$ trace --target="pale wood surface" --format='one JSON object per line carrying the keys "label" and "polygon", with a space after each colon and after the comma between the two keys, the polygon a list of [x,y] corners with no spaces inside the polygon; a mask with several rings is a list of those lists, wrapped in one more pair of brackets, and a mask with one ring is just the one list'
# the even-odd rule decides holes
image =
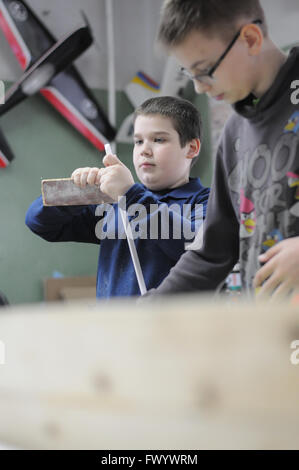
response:
{"label": "pale wood surface", "polygon": [[211,302],[199,295],[137,304],[131,300],[123,300],[97,303],[90,301],[75,304],[24,306],[6,309],[0,316],[0,338],[6,346],[6,363],[0,367],[0,440],[22,448],[89,449],[274,449],[299,448],[299,367],[291,364],[291,342],[299,338],[298,309],[287,305],[255,304],[246,301],[229,303],[225,300]]}

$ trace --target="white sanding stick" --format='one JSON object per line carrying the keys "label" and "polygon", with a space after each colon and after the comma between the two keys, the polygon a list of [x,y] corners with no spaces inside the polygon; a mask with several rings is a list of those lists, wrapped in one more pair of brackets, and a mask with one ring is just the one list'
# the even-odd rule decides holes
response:
{"label": "white sanding stick", "polygon": [[[130,224],[127,215],[126,211],[119,206],[119,209],[123,224],[126,235],[131,256],[135,271],[140,291],[143,296],[147,291],[144,280],[143,274],[141,268],[140,263],[135,244]],[[106,155],[112,154],[112,152],[110,144],[106,144],[105,147]]]}

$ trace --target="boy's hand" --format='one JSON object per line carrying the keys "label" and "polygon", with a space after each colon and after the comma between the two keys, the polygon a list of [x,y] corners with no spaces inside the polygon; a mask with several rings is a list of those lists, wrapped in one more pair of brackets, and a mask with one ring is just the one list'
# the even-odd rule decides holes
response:
{"label": "boy's hand", "polygon": [[85,184],[91,185],[95,185],[99,174],[100,170],[99,168],[92,168],[87,167],[83,168],[79,168],[75,170],[74,171],[71,176],[71,178],[76,185],[82,188],[83,188],[87,185]]}
{"label": "boy's hand", "polygon": [[285,297],[293,291],[299,289],[299,237],[294,237],[282,241],[270,249],[264,254],[259,257],[259,261],[266,264],[258,271],[254,279],[254,285],[256,288],[260,288],[258,296],[272,296],[272,298]]}
{"label": "boy's hand", "polygon": [[103,162],[106,168],[92,168],[88,167],[76,169],[72,174],[71,178],[77,186],[83,188],[87,185],[98,185],[102,191],[116,201],[128,191],[130,187],[134,185],[134,181],[131,173],[127,167],[118,159],[116,155],[108,155],[104,157]]}
{"label": "boy's hand", "polygon": [[119,197],[123,196],[134,184],[134,180],[130,171],[118,158],[116,155],[111,154],[104,156],[103,163],[106,168],[103,168],[99,170],[96,180],[96,184],[100,184],[100,190],[109,196],[114,200],[117,201]]}

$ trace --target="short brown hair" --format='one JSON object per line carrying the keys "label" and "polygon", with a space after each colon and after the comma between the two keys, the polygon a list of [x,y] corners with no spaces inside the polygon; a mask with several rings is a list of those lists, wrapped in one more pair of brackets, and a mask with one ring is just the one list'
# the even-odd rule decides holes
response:
{"label": "short brown hair", "polygon": [[186,37],[190,33],[195,30],[200,30],[209,36],[215,35],[219,35],[225,39],[231,37],[232,31],[238,20],[244,18],[250,21],[261,20],[262,22],[261,28],[265,36],[267,36],[267,26],[264,11],[260,4],[260,0],[165,0],[162,7],[161,18],[158,33],[158,41],[167,47],[175,46],[181,43]]}
{"label": "short brown hair", "polygon": [[[182,148],[189,142],[196,138],[201,139],[201,131],[202,123],[200,114],[196,107],[190,102],[181,98],[170,96],[163,96],[159,97],[155,97],[147,100],[135,110],[134,117],[134,124],[137,116],[154,115],[159,115],[171,119],[174,129],[178,132],[180,144]],[[194,166],[198,158],[198,155],[192,159],[191,167]]]}

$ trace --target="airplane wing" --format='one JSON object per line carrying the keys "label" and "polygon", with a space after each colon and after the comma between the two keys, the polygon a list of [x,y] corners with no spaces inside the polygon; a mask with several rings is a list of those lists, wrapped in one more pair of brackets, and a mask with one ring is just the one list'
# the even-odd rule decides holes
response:
{"label": "airplane wing", "polygon": [[37,60],[27,69],[21,77],[8,91],[5,96],[4,102],[0,109],[0,115],[4,114],[13,107],[28,96],[32,95],[39,91],[43,86],[48,84],[53,77],[64,69],[85,50],[92,44],[92,38],[90,30],[88,26],[84,26],[68,34],[53,45]]}
{"label": "airplane wing", "polygon": [[[22,68],[38,74],[37,80],[40,85],[41,93],[68,121],[96,147],[100,150],[104,150],[104,144],[114,140],[116,132],[110,124],[103,111],[88,88],[81,76],[74,66],[68,66],[69,61],[65,60],[64,65],[67,69],[59,73],[51,79],[51,69],[46,67],[36,69],[37,62],[41,67],[45,65],[42,60],[43,56],[48,57],[49,50],[55,50],[55,45],[59,44],[30,8],[25,1],[0,0],[0,27],[13,50]],[[61,60],[61,56],[55,57],[54,66]],[[28,78],[26,71],[21,80]],[[16,94],[15,98],[20,101],[20,94]],[[1,111],[4,113],[5,107]]]}
{"label": "airplane wing", "polygon": [[28,68],[52,46],[55,44],[56,40],[44,25],[40,21],[25,1],[4,0],[0,0],[0,26],[15,55],[21,66],[24,70]]}
{"label": "airplane wing", "polygon": [[0,128],[0,168],[6,168],[14,158],[14,156],[2,132]]}
{"label": "airplane wing", "polygon": [[104,113],[80,75],[74,66],[70,67],[53,78],[48,86],[41,90],[42,95],[82,134],[97,148],[102,151],[104,150],[104,145],[114,140],[116,133],[115,129],[111,126]]}

